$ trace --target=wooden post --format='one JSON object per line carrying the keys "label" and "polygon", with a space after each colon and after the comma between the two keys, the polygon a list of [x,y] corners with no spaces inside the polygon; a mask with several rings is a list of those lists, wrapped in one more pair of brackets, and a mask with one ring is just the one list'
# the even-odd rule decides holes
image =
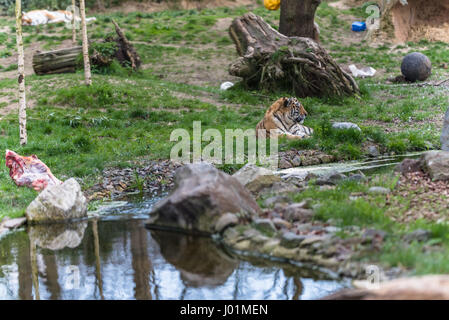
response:
{"label": "wooden post", "polygon": [[80,0],[80,12],[81,16],[82,32],[83,55],[84,64],[85,80],[86,85],[89,86],[92,84],[91,74],[91,70],[88,51],[88,45],[87,28],[86,23],[85,4],[85,0]]}
{"label": "wooden post", "polygon": [[76,0],[72,0],[72,42],[75,46],[76,42],[76,19],[75,21],[76,15]]}
{"label": "wooden post", "polygon": [[25,84],[24,61],[24,54],[22,34],[22,17],[21,0],[16,0],[16,36],[18,55],[18,73],[19,95],[19,118],[20,144],[23,145],[27,144],[26,115],[26,93]]}

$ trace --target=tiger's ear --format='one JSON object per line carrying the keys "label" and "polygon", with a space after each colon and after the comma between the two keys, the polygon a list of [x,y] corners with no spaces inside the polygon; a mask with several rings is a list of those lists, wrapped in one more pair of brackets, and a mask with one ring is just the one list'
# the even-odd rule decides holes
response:
{"label": "tiger's ear", "polygon": [[283,98],[284,100],[283,105],[284,107],[288,107],[288,106],[290,103],[290,99],[285,97]]}

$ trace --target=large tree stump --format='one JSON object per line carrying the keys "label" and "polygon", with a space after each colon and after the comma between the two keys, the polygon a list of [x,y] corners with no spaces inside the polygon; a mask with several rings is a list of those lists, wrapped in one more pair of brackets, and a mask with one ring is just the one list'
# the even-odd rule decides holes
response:
{"label": "large tree stump", "polygon": [[352,77],[341,69],[337,64],[327,53],[325,49],[312,39],[303,37],[288,37],[280,33],[267,24],[263,19],[252,13],[247,13],[242,17],[235,19],[231,25],[229,32],[236,46],[237,51],[240,57],[231,64],[229,71],[231,75],[241,77],[246,85],[252,88],[265,89],[271,91],[293,91],[298,97],[315,96],[351,95],[359,91],[357,84]]}

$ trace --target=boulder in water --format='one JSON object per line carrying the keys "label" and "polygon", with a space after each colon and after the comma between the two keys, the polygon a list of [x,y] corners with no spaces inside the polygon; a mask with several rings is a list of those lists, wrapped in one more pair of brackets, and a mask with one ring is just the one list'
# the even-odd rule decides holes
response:
{"label": "boulder in water", "polygon": [[146,222],[146,226],[150,228],[181,230],[196,233],[211,234],[215,232],[215,227],[220,217],[227,213],[244,213],[254,216],[260,214],[261,210],[256,202],[251,195],[242,185],[237,179],[217,169],[211,165],[206,163],[196,163],[187,165],[178,169],[175,173],[175,189],[170,195],[158,203],[156,205],[150,214],[150,219]]}
{"label": "boulder in water", "polygon": [[83,194],[80,185],[74,178],[70,178],[62,184],[48,186],[32,201],[26,210],[26,216],[28,221],[34,223],[51,222],[55,222],[86,217],[87,215],[87,200]]}

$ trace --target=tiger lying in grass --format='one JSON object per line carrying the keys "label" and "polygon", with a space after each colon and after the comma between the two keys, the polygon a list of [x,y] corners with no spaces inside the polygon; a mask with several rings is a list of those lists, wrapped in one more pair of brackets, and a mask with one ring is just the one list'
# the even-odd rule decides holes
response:
{"label": "tiger lying in grass", "polygon": [[313,129],[302,125],[307,115],[307,112],[299,101],[295,98],[288,98],[284,97],[279,99],[267,110],[263,119],[258,124],[256,128],[258,135],[260,130],[266,130],[266,137],[286,136],[287,138],[294,139],[302,139],[310,137],[313,133]]}
{"label": "tiger lying in grass", "polygon": [[[60,23],[62,22],[67,23],[72,21],[72,12],[68,11],[60,10],[56,11],[40,10],[35,10],[25,13],[24,11],[22,14],[22,25],[29,25],[33,26],[52,23]],[[86,18],[86,22],[94,21],[96,20],[95,16],[90,18]],[[75,19],[78,23],[81,20],[79,16],[75,15]]]}

